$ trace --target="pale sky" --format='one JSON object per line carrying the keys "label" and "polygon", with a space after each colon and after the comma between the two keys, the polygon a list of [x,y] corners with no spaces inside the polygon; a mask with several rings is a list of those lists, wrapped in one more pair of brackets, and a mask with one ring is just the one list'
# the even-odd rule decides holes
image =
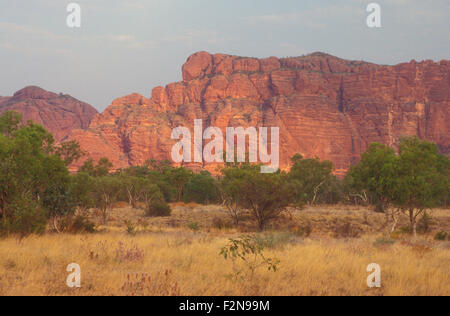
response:
{"label": "pale sky", "polygon": [[[297,56],[320,51],[348,59],[363,60],[383,64],[395,64],[400,62],[450,59],[450,0],[208,0],[0,0],[0,95],[7,96],[28,85],[37,85],[49,91],[67,93],[94,106],[101,112],[115,98],[135,92],[149,97],[153,87],[181,80],[181,67],[189,55],[197,51],[259,57],[276,57]],[[66,7],[71,1],[81,5],[81,28],[69,29],[66,24]],[[382,27],[378,29],[368,28],[366,6],[372,2],[380,3]]]}

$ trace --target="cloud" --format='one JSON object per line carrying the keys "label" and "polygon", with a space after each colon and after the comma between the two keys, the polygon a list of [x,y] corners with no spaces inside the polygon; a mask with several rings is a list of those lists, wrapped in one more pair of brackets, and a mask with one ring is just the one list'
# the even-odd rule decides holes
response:
{"label": "cloud", "polygon": [[127,48],[140,48],[153,46],[155,43],[151,41],[140,41],[135,35],[129,34],[86,35],[72,36],[56,33],[40,27],[4,22],[0,22],[0,41],[4,48],[22,50],[26,50],[28,53],[45,51],[62,52],[68,53],[70,51],[69,47],[82,49],[93,45],[97,46],[100,43],[112,45],[121,45]]}
{"label": "cloud", "polygon": [[233,40],[233,37],[229,36],[222,36],[219,32],[204,30],[196,29],[192,29],[184,32],[163,38],[160,40],[163,42],[179,43],[187,45],[192,45],[200,42],[210,44],[220,44],[229,41]]}
{"label": "cloud", "polygon": [[360,15],[357,7],[348,5],[337,6],[317,7],[310,9],[306,9],[301,11],[281,13],[265,15],[249,16],[241,19],[248,24],[259,26],[262,24],[266,25],[281,26],[293,26],[307,28],[315,30],[323,30],[330,26],[330,24],[337,20],[348,21]]}

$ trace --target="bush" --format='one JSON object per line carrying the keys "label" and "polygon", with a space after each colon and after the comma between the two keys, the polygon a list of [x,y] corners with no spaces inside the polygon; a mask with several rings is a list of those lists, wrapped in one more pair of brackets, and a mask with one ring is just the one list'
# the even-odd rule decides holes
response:
{"label": "bush", "polygon": [[230,259],[233,263],[233,274],[229,275],[232,278],[248,278],[253,279],[256,270],[261,267],[274,272],[278,271],[279,260],[275,258],[267,258],[264,254],[264,247],[256,236],[246,235],[247,236],[242,236],[236,239],[229,239],[229,243],[224,247],[222,249],[220,254],[227,260]]}
{"label": "bush", "polygon": [[96,232],[95,228],[95,224],[91,221],[84,215],[78,214],[80,215],[73,216],[69,216],[64,219],[61,226],[64,232],[65,231],[66,232],[75,234],[80,233],[92,233]]}
{"label": "bush", "polygon": [[125,220],[124,223],[126,227],[126,231],[128,235],[135,236],[137,233],[137,228],[136,224],[135,224],[130,220]]}
{"label": "bush", "polygon": [[159,200],[152,203],[146,208],[145,213],[147,217],[169,217],[171,214],[171,209],[169,205],[164,201],[163,200]]}
{"label": "bush", "polygon": [[349,224],[348,222],[341,225],[338,225],[334,230],[335,239],[336,238],[358,238],[360,235],[360,231],[354,226],[350,223]]}
{"label": "bush", "polygon": [[183,201],[187,203],[194,202],[200,204],[208,204],[217,202],[219,199],[218,191],[216,181],[209,172],[203,171],[198,174],[194,175],[190,182],[185,185],[183,192]]}
{"label": "bush", "polygon": [[263,248],[267,248],[272,249],[281,248],[290,243],[293,241],[293,236],[291,233],[287,232],[278,232],[274,233],[260,234],[254,236],[254,240],[256,244]]}
{"label": "bush", "polygon": [[396,241],[394,239],[383,237],[379,238],[373,243],[373,246],[377,247],[378,246],[388,246],[393,245]]}
{"label": "bush", "polygon": [[444,231],[440,231],[442,232],[438,232],[435,236],[435,240],[440,241],[444,241],[449,240],[450,242],[450,234]]}
{"label": "bush", "polygon": [[298,225],[291,229],[291,232],[295,235],[299,237],[306,238],[310,236],[312,232],[312,227],[310,223],[308,223],[308,224],[300,226]]}
{"label": "bush", "polygon": [[221,230],[222,229],[227,228],[228,225],[225,222],[222,218],[218,217],[214,217],[212,221],[212,226],[217,229]]}
{"label": "bush", "polygon": [[23,236],[34,234],[41,234],[45,232],[47,221],[46,213],[38,203],[32,199],[25,197],[25,198],[16,200],[8,205],[5,213],[11,215],[7,217],[4,217],[2,222],[0,224],[0,233],[4,235],[9,234],[19,234]]}
{"label": "bush", "polygon": [[189,227],[192,231],[197,232],[200,230],[200,224],[197,222],[192,222],[188,224],[188,229]]}
{"label": "bush", "polygon": [[432,226],[434,223],[434,221],[431,215],[428,214],[428,212],[424,212],[418,223],[417,228],[420,233],[424,234],[428,233],[432,230]]}

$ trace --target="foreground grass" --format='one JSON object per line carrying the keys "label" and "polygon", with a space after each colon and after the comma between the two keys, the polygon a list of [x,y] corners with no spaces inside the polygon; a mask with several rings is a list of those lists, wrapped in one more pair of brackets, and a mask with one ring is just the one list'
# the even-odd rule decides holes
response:
{"label": "foreground grass", "polygon": [[[212,232],[192,232],[173,229],[141,233],[134,236],[112,231],[91,235],[57,235],[33,236],[20,240],[9,238],[0,240],[0,295],[201,295],[425,295],[450,295],[450,248],[447,243],[398,241],[393,244],[374,245],[375,237],[365,237],[347,240],[319,239],[314,240],[295,238],[276,243],[265,251],[266,256],[280,259],[279,272],[269,272],[263,268],[258,269],[253,277],[231,278],[233,264],[219,255],[220,250],[227,242],[229,236],[224,233]],[[78,263],[82,270],[82,286],[79,290],[66,287],[67,264]],[[366,284],[367,275],[366,268],[371,263],[378,263],[382,270],[382,289],[369,289]]]}

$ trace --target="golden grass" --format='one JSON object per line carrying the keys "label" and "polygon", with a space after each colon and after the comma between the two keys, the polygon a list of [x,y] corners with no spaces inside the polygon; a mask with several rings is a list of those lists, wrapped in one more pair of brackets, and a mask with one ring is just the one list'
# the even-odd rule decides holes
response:
{"label": "golden grass", "polygon": [[[321,234],[305,239],[293,236],[289,240],[264,251],[265,256],[280,259],[278,272],[270,272],[260,267],[253,277],[235,278],[228,277],[233,273],[233,264],[219,255],[221,248],[227,244],[228,238],[240,235],[236,230],[222,231],[206,227],[208,220],[204,220],[202,231],[195,233],[185,227],[185,223],[205,217],[204,209],[196,209],[191,217],[178,225],[167,225],[171,220],[180,221],[184,211],[175,212],[174,218],[150,220],[148,231],[132,236],[125,233],[124,227],[119,225],[125,212],[134,212],[121,210],[113,214],[111,224],[103,232],[91,235],[48,234],[43,236],[31,236],[21,240],[12,237],[0,240],[0,295],[162,295],[167,294],[196,295],[266,295],[270,296],[285,295],[450,295],[450,247],[448,242],[437,242],[425,239],[415,241],[399,240],[393,245],[373,245],[379,234],[366,234],[357,239],[333,239]],[[82,271],[82,286],[79,290],[66,287],[66,266],[71,263],[80,264]],[[382,289],[368,289],[366,281],[369,274],[365,270],[370,263],[378,263],[382,270]],[[125,256],[116,253],[121,243],[125,249],[138,249],[138,253]],[[140,219],[140,213],[135,211],[133,216]],[[322,216],[320,211],[313,216]]]}

